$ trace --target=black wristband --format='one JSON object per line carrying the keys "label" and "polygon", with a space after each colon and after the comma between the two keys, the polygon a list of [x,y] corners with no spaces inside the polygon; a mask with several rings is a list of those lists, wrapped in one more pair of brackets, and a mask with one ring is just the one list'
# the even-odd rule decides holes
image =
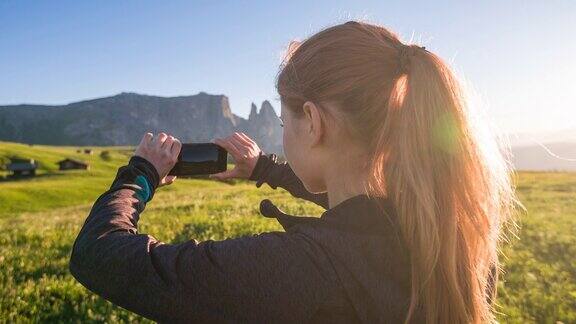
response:
{"label": "black wristband", "polygon": [[143,173],[146,176],[150,183],[149,183],[152,187],[152,192],[153,194],[158,187],[160,182],[160,177],[156,169],[153,164],[144,158],[136,155],[131,157],[128,164],[133,166]]}
{"label": "black wristband", "polygon": [[248,179],[251,180],[256,180],[256,187],[261,187],[264,182],[269,183],[269,179],[270,173],[278,164],[277,155],[273,153],[267,155],[261,152],[256,165],[252,173]]}
{"label": "black wristband", "polygon": [[275,154],[273,153],[268,155],[264,154],[261,150],[259,157],[255,166],[251,174],[248,179],[251,180],[260,180],[266,171],[275,163],[277,159]]}

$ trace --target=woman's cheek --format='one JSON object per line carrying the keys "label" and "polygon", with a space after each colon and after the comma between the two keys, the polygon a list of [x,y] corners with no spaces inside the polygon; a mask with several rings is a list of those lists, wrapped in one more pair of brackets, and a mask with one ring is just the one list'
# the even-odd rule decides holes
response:
{"label": "woman's cheek", "polygon": [[290,164],[290,160],[289,155],[290,157],[289,150],[290,150],[289,145],[288,135],[287,132],[286,127],[284,127],[283,132],[283,147],[285,158]]}
{"label": "woman's cheek", "polygon": [[294,131],[289,127],[285,127],[283,134],[283,144],[285,157],[289,164],[294,168],[298,168],[298,158],[299,160],[298,151],[298,140],[295,135]]}

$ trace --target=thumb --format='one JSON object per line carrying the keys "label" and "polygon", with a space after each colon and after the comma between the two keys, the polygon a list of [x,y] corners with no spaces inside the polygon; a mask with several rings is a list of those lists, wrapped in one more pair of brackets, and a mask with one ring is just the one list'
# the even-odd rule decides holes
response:
{"label": "thumb", "polygon": [[169,175],[162,179],[160,185],[164,186],[165,185],[169,185],[173,183],[176,180],[177,176],[173,176]]}
{"label": "thumb", "polygon": [[210,178],[221,180],[226,180],[224,179],[232,178],[236,176],[236,169],[231,169],[233,170],[229,170],[214,174],[210,174],[209,177]]}

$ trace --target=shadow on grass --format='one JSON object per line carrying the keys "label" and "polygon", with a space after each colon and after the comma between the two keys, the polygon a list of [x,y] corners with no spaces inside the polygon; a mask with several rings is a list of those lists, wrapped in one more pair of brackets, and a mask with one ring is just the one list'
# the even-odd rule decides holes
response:
{"label": "shadow on grass", "polygon": [[58,173],[43,173],[45,174],[41,174],[33,176],[8,176],[0,178],[0,182],[23,182],[35,179],[40,179],[55,178],[60,177],[65,175],[66,174]]}
{"label": "shadow on grass", "polygon": [[61,177],[67,175],[64,173],[42,173],[44,174],[40,174],[33,176],[14,176],[10,175],[2,177],[0,177],[0,182],[23,182],[35,179],[43,179],[56,178]]}
{"label": "shadow on grass", "polygon": [[171,243],[176,244],[188,241],[188,240],[195,239],[198,241],[203,241],[211,238],[215,239],[220,237],[223,230],[223,225],[221,222],[213,221],[201,221],[198,222],[186,224],[180,233],[176,234],[174,238]]}
{"label": "shadow on grass", "polygon": [[68,275],[69,273],[67,266],[63,267],[60,261],[64,260],[67,264],[72,247],[72,243],[49,247],[50,251],[46,251],[46,256],[42,257],[39,255],[34,256],[33,260],[29,260],[19,266],[15,266],[17,258],[8,263],[13,264],[10,275],[12,282],[18,285],[30,280],[37,282],[44,276],[57,277]]}

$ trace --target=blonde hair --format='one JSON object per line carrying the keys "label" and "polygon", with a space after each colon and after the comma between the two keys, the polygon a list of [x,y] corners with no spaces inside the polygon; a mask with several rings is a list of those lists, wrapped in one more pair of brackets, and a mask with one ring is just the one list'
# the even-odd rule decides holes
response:
{"label": "blonde hair", "polygon": [[[395,205],[402,236],[409,249],[411,264],[411,296],[406,322],[410,322],[417,310],[421,308],[427,323],[468,323],[491,322],[495,320],[491,307],[490,284],[491,269],[498,268],[498,245],[502,226],[510,217],[514,195],[508,163],[501,151],[493,149],[495,140],[476,131],[461,87],[454,74],[441,58],[419,46],[403,44],[395,34],[382,26],[361,22],[352,21],[324,29],[302,42],[291,42],[277,78],[277,89],[283,103],[298,115],[304,102],[335,102],[344,116],[346,130],[367,147],[371,155],[368,188],[369,195],[389,197]],[[413,56],[405,56],[407,49]]]}

